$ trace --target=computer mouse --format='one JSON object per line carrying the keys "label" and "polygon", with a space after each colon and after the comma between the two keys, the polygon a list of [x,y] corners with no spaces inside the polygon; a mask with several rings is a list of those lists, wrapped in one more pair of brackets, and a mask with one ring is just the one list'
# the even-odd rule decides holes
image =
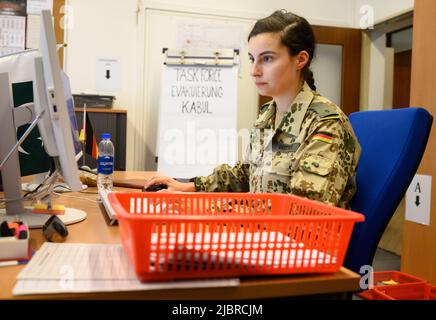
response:
{"label": "computer mouse", "polygon": [[153,184],[148,187],[143,189],[143,191],[150,192],[154,192],[164,189],[168,189],[168,186],[165,184]]}

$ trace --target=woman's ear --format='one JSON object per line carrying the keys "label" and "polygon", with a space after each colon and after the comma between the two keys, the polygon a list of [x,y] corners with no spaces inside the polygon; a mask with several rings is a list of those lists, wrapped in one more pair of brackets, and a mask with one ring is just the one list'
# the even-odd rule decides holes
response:
{"label": "woman's ear", "polygon": [[309,60],[309,55],[307,51],[303,50],[296,55],[296,62],[297,70],[300,70],[304,68],[308,62]]}

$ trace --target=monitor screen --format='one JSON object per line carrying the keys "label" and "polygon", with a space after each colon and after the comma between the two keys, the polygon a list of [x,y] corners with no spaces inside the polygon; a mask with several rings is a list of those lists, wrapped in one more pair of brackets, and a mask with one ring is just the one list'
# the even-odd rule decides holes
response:
{"label": "monitor screen", "polygon": [[71,129],[73,142],[74,144],[74,148],[76,156],[76,161],[78,161],[82,155],[82,147],[81,143],[79,139],[79,130],[75,113],[74,106],[74,101],[71,90],[70,86],[70,82],[68,77],[63,71],[62,74],[66,102]]}

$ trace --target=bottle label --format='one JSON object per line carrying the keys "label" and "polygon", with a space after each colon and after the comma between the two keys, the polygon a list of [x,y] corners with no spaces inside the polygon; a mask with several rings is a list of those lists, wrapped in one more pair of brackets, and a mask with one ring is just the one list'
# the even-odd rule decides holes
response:
{"label": "bottle label", "polygon": [[98,173],[105,174],[112,174],[113,172],[114,164],[113,159],[114,161],[113,156],[99,156],[98,159]]}

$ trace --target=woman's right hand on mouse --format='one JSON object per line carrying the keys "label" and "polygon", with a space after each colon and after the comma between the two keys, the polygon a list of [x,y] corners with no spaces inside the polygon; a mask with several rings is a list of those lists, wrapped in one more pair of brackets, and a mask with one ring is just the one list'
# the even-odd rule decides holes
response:
{"label": "woman's right hand on mouse", "polygon": [[195,186],[193,182],[186,183],[180,182],[170,177],[164,176],[155,176],[145,182],[144,189],[145,189],[152,185],[157,184],[163,184],[167,185],[168,188],[157,191],[158,192],[195,192]]}

